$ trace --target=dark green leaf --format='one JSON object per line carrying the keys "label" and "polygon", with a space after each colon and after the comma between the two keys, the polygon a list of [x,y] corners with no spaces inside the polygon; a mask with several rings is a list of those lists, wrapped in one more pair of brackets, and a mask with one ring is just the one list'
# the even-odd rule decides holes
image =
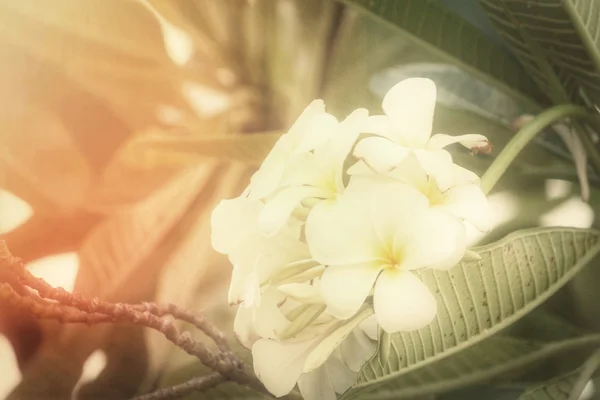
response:
{"label": "dark green leaf", "polygon": [[542,99],[538,90],[519,64],[503,47],[489,40],[482,32],[441,5],[437,0],[407,0],[403,1],[385,0],[376,1],[368,0],[344,0],[349,3],[396,27],[415,42],[437,52],[451,64],[458,65],[479,78],[510,94],[514,97],[533,106]]}

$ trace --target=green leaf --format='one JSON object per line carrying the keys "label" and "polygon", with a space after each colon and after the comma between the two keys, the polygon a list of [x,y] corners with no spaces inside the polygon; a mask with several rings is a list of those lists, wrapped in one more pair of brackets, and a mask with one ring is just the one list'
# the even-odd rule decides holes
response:
{"label": "green leaf", "polygon": [[366,0],[343,0],[347,3],[359,8],[397,28],[413,41],[422,46],[436,52],[448,62],[459,66],[483,80],[508,93],[533,107],[542,99],[536,86],[516,60],[501,46],[488,39],[485,34],[434,0],[407,0],[403,1],[385,0],[376,1]]}
{"label": "green leaf", "polygon": [[595,0],[566,0],[530,1],[526,2],[499,0],[478,0],[513,52],[539,86],[555,104],[567,101],[582,102],[579,91],[583,90],[589,99],[597,104],[600,100],[600,44],[597,3]]}
{"label": "green leaf", "polygon": [[534,385],[528,388],[517,400],[564,400],[562,399],[576,400],[580,398],[584,391],[587,382],[593,377],[600,366],[600,352],[596,350],[581,367],[569,373],[540,384]]}
{"label": "green leaf", "polygon": [[553,342],[546,342],[525,340],[518,338],[497,336],[487,339],[449,357],[419,369],[414,370],[390,381],[384,385],[379,385],[371,392],[360,392],[355,396],[350,395],[344,398],[350,399],[358,398],[362,400],[375,399],[407,399],[417,396],[440,393],[471,385],[485,383],[504,377],[508,377],[535,365],[550,358],[576,351],[592,350],[600,346],[600,335],[588,335],[582,337]]}
{"label": "green leaf", "polygon": [[462,263],[449,271],[422,271],[420,277],[436,295],[438,304],[438,315],[430,325],[417,331],[382,335],[377,352],[362,369],[355,385],[343,398],[350,398],[388,387],[396,387],[395,381],[406,378],[409,373],[414,373],[451,355],[460,356],[460,351],[466,351],[483,340],[504,329],[534,309],[563,286],[600,251],[600,234],[594,230],[563,228],[537,228],[516,232],[495,243],[474,249],[483,257],[480,261]]}

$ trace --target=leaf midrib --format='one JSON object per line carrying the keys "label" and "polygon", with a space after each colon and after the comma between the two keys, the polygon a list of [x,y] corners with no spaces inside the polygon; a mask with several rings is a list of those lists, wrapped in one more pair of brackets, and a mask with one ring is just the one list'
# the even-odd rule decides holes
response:
{"label": "leaf midrib", "polygon": [[[431,364],[474,345],[502,330],[526,315],[530,311],[544,302],[581,270],[586,264],[600,252],[600,240],[595,245],[589,249],[587,253],[566,273],[559,279],[550,288],[535,299],[509,317],[505,318],[502,322],[488,329],[482,330],[480,334],[473,336],[468,340],[457,345],[447,350],[404,368],[391,374],[386,375],[352,387],[351,389],[357,389],[386,381]],[[513,237],[524,235],[528,232],[534,232],[538,234],[555,231],[557,227],[544,229],[536,228],[521,230],[512,233],[501,240],[492,244],[472,249],[479,252],[500,247],[506,242],[512,240]],[[600,236],[600,232],[594,229],[589,229],[585,231]],[[367,363],[374,359],[380,354],[378,350]]]}
{"label": "leaf midrib", "polygon": [[[407,397],[437,393],[455,389],[460,386],[464,386],[477,383],[483,381],[488,377],[490,378],[508,372],[514,368],[535,362],[546,357],[550,357],[569,350],[581,346],[597,344],[600,346],[600,334],[586,335],[588,336],[573,339],[569,339],[555,343],[549,344],[537,351],[530,353],[523,357],[486,369],[477,371],[468,375],[468,379],[460,379],[455,378],[442,380],[425,386],[427,390],[412,389],[414,393],[409,390],[402,392],[401,397]],[[364,399],[373,400],[390,400],[392,397],[385,395],[377,395],[369,396],[367,392]],[[398,393],[394,393],[393,396],[398,396]],[[370,384],[376,381],[369,381]],[[421,368],[426,367],[421,364]]]}

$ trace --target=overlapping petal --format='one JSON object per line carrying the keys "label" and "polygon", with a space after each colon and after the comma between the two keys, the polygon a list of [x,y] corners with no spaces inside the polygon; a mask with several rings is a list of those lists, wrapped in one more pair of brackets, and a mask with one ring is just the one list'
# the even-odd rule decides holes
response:
{"label": "overlapping petal", "polygon": [[383,100],[382,107],[386,115],[392,122],[394,128],[402,139],[402,143],[408,146],[422,147],[426,144],[431,134],[436,98],[436,86],[430,79],[422,78],[412,78],[403,81],[397,84],[388,91]]}
{"label": "overlapping petal", "polygon": [[321,278],[321,295],[331,314],[337,318],[342,319],[347,319],[353,316],[360,308],[369,294],[381,270],[381,262],[375,261],[365,263],[344,265],[333,265],[326,268]]}
{"label": "overlapping petal", "polygon": [[422,328],[433,320],[437,311],[437,304],[435,298],[425,284],[420,281],[415,275],[408,271],[388,269],[382,272],[376,283],[373,301],[377,320],[382,329],[390,333],[401,331],[410,331]]}

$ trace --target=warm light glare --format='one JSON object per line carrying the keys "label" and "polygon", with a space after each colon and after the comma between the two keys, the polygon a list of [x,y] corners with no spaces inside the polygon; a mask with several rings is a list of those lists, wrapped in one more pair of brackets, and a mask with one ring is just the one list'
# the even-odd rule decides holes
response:
{"label": "warm light glare", "polygon": [[0,189],[0,234],[8,232],[14,229],[28,220],[32,216],[33,212],[32,208],[24,201],[11,193],[4,190]]}
{"label": "warm light glare", "polygon": [[76,253],[65,253],[43,258],[32,262],[27,265],[29,271],[36,276],[43,279],[54,287],[61,287],[68,291],[72,291],[79,266],[79,259]]}
{"label": "warm light glare", "polygon": [[105,352],[98,350],[90,355],[83,365],[83,369],[82,374],[78,382],[73,390],[73,394],[72,398],[76,399],[78,398],[77,394],[80,388],[84,385],[95,380],[105,368],[107,363],[107,358]]}

